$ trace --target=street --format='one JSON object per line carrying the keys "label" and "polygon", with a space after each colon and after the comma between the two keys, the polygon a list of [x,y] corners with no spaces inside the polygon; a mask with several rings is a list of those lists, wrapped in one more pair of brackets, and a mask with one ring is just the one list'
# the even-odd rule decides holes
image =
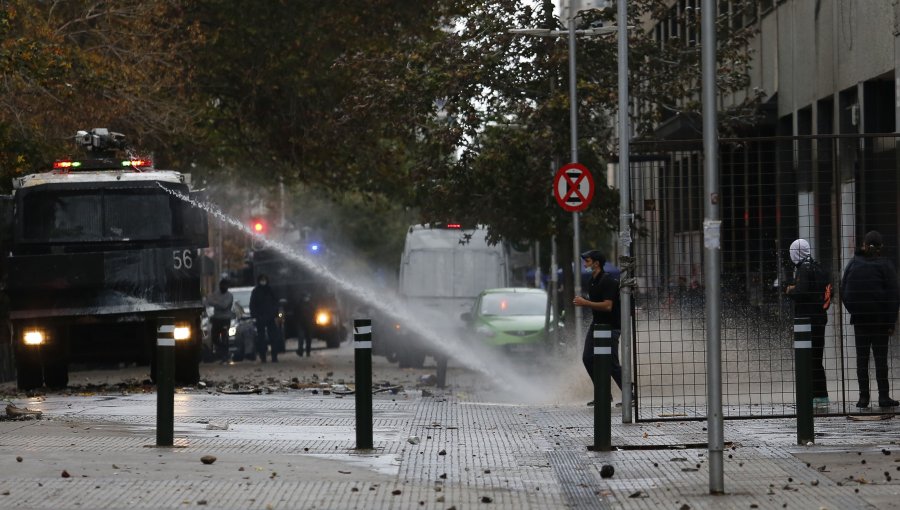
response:
{"label": "street", "polygon": [[[176,395],[175,447],[155,447],[155,388],[141,384],[146,368],[74,372],[70,390],[30,396],[15,393],[10,383],[1,386],[8,402],[17,408],[43,411],[42,419],[7,418],[0,423],[0,508],[301,508],[832,508],[891,507],[900,489],[893,475],[900,475],[900,450],[893,420],[853,422],[841,417],[817,419],[818,446],[795,446],[794,420],[727,420],[726,496],[708,496],[705,421],[622,424],[620,412],[613,410],[613,452],[592,452],[593,411],[583,404],[591,394],[576,356],[570,360],[573,386],[529,403],[510,402],[511,394],[488,383],[488,378],[451,363],[445,391],[433,386],[434,365],[430,362],[422,369],[399,369],[376,356],[373,369],[374,451],[356,451],[353,385],[353,349],[346,343],[339,349],[314,349],[312,358],[300,358],[289,351],[275,364],[202,365],[203,385],[179,389]],[[603,465],[612,465],[615,474],[605,479]]]}

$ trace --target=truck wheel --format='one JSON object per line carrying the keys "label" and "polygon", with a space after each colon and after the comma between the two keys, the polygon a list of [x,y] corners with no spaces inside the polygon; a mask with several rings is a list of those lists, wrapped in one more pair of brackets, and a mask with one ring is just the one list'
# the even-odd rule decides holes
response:
{"label": "truck wheel", "polygon": [[426,355],[425,354],[415,349],[409,349],[400,352],[397,356],[399,361],[399,368],[423,368]]}
{"label": "truck wheel", "polygon": [[176,347],[175,360],[175,376],[176,384],[183,385],[193,385],[198,383],[200,379],[199,371],[200,357],[199,347],[195,344],[180,348]]}
{"label": "truck wheel", "polygon": [[53,389],[64,389],[68,386],[69,376],[68,364],[65,359],[55,359],[45,362],[45,379],[47,387]]}
{"label": "truck wheel", "polygon": [[68,332],[60,328],[57,332],[57,337],[56,342],[49,345],[43,350],[42,355],[45,385],[49,388],[56,389],[63,389],[67,387],[68,383],[68,351],[69,345]]}
{"label": "truck wheel", "polygon": [[16,365],[17,385],[18,389],[26,391],[42,387],[43,381],[42,367],[40,360],[40,353],[38,349],[23,349],[16,349]]}
{"label": "truck wheel", "polygon": [[336,331],[329,335],[326,339],[326,344],[327,348],[331,348],[332,349],[340,347],[340,343],[341,339],[338,332]]}

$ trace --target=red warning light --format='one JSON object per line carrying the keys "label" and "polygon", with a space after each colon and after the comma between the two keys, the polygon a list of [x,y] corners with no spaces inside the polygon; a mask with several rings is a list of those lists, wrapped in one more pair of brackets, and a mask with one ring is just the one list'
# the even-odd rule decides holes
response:
{"label": "red warning light", "polygon": [[448,223],[446,226],[446,228],[451,229],[461,229],[461,224],[457,223]]}
{"label": "red warning light", "polygon": [[254,234],[265,234],[267,231],[267,225],[265,221],[261,219],[256,218],[251,221],[251,228]]}

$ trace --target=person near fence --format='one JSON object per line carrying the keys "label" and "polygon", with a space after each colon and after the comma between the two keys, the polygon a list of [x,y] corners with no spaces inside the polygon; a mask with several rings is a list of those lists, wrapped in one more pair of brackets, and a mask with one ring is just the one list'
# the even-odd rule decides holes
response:
{"label": "person near fence", "polygon": [[[621,368],[618,352],[618,343],[621,326],[619,282],[603,269],[606,259],[599,250],[590,250],[581,254],[585,268],[591,270],[591,277],[588,287],[588,298],[576,295],[573,301],[573,305],[589,308],[592,313],[592,322],[586,334],[582,360],[585,367],[593,382],[594,377],[593,370],[593,332],[596,327],[603,324],[609,325],[612,331],[611,337],[612,353],[612,367],[611,374],[618,387],[622,389],[621,374]],[[594,405],[592,400],[588,405]]]}
{"label": "person near fence", "polygon": [[271,358],[273,362],[277,362],[281,343],[281,335],[276,323],[276,319],[279,308],[279,302],[273,290],[268,284],[268,279],[266,275],[259,275],[256,287],[252,290],[249,305],[251,314],[255,320],[257,330],[256,349],[260,357],[261,362],[266,362],[266,354],[267,348],[271,349]]}
{"label": "person near fence", "polygon": [[794,301],[794,317],[808,318],[811,326],[813,401],[814,405],[828,405],[828,393],[826,375],[823,362],[825,329],[828,320],[827,311],[830,305],[830,279],[827,273],[811,255],[811,247],[806,239],[797,239],[791,245],[789,251],[790,258],[794,266],[794,279],[792,284],[786,286],[785,293]]}
{"label": "person near fence", "polygon": [[887,357],[889,337],[893,334],[900,309],[900,295],[896,271],[890,261],[881,257],[883,242],[881,234],[874,230],[867,233],[862,247],[844,269],[841,288],[841,300],[851,317],[855,332],[859,393],[858,408],[867,408],[870,402],[868,361],[870,348],[874,355],[875,372],[879,395],[879,407],[896,407],[898,402],[890,397]]}
{"label": "person near fence", "polygon": [[223,364],[229,362],[229,347],[228,343],[229,337],[229,330],[233,316],[233,310],[234,298],[229,290],[229,285],[227,279],[222,279],[219,283],[219,287],[218,292],[214,292],[207,297],[207,304],[213,308],[213,313],[210,318],[211,332],[211,338],[215,351],[216,355]]}

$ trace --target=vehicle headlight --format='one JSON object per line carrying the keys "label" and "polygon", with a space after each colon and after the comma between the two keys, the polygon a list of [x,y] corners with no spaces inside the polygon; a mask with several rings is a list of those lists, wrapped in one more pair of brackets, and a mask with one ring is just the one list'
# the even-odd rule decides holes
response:
{"label": "vehicle headlight", "polygon": [[320,326],[324,326],[331,323],[331,314],[327,311],[321,310],[316,313],[315,319],[315,323]]}
{"label": "vehicle headlight", "polygon": [[495,332],[490,328],[486,326],[478,326],[475,330],[476,333],[484,337],[490,338],[495,336]]}
{"label": "vehicle headlight", "polygon": [[235,336],[237,332],[237,328],[235,326],[231,326],[228,330],[228,335],[231,337]]}
{"label": "vehicle headlight", "polygon": [[36,329],[30,330],[25,330],[23,336],[23,340],[25,345],[34,346],[42,345],[45,343],[46,339],[44,332]]}
{"label": "vehicle headlight", "polygon": [[187,340],[191,338],[191,330],[189,326],[175,326],[173,334],[175,340]]}

